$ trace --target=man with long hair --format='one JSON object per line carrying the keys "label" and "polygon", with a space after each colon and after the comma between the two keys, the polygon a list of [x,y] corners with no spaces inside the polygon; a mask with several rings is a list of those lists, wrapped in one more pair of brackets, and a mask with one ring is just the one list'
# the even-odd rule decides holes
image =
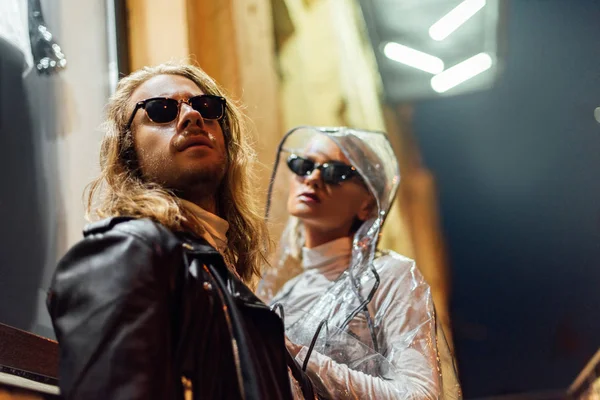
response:
{"label": "man with long hair", "polygon": [[269,239],[252,190],[250,169],[254,156],[240,110],[207,74],[194,66],[165,64],[140,70],[121,80],[107,107],[107,118],[100,156],[101,174],[88,188],[88,217],[99,220],[86,227],[83,240],[74,246],[59,263],[48,297],[48,306],[60,348],[60,389],[64,399],[181,399],[185,398],[204,399],[284,399],[292,397],[288,372],[302,383],[302,396],[313,396],[311,388],[285,349],[283,327],[279,317],[256,298],[246,285],[256,278],[265,259]]}

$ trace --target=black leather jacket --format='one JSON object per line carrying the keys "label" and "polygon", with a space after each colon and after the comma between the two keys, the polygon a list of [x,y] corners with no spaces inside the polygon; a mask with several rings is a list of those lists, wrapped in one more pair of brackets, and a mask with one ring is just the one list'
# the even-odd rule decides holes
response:
{"label": "black leather jacket", "polygon": [[283,325],[279,317],[265,305],[227,269],[220,254],[201,239],[174,233],[163,226],[146,219],[112,218],[89,225],[84,232],[85,238],[71,249],[59,263],[48,297],[48,306],[60,348],[60,389],[64,399],[183,399],[185,387],[191,386],[194,399],[291,399],[291,392],[288,374],[288,365],[302,382],[305,397],[314,398],[311,386],[285,349]]}

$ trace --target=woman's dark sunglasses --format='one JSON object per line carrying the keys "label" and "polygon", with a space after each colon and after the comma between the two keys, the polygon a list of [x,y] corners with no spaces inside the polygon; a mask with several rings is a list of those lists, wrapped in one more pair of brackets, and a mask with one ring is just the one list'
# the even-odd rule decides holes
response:
{"label": "woman's dark sunglasses", "polygon": [[321,164],[315,162],[309,159],[304,158],[294,154],[291,154],[287,160],[287,164],[290,170],[295,174],[302,177],[309,176],[316,169],[320,170],[323,181],[328,184],[332,184],[336,185],[359,175],[355,168],[349,165],[336,161],[331,161]]}
{"label": "woman's dark sunglasses", "polygon": [[149,119],[156,123],[166,123],[174,121],[178,116],[181,107],[181,103],[186,103],[201,114],[203,119],[212,120],[218,120],[224,117],[226,101],[223,97],[212,95],[200,95],[192,97],[187,100],[178,100],[170,98],[160,97],[147,99],[137,103],[134,109],[127,125],[127,129],[129,129],[138,110],[144,109]]}

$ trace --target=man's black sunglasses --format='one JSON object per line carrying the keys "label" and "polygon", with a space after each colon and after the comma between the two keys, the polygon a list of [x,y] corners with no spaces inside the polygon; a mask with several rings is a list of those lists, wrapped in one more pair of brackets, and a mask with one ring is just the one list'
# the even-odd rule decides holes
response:
{"label": "man's black sunglasses", "polygon": [[328,184],[335,184],[335,185],[359,175],[356,169],[352,166],[336,161],[330,161],[320,164],[313,161],[299,156],[295,154],[291,154],[287,160],[287,164],[290,170],[295,174],[302,177],[309,176],[316,169],[320,170],[323,181]]}
{"label": "man's black sunglasses", "polygon": [[160,97],[152,98],[141,101],[137,103],[134,109],[127,125],[127,129],[130,128],[137,111],[144,108],[149,119],[156,123],[167,123],[175,120],[178,116],[181,107],[181,103],[186,103],[201,114],[203,119],[212,120],[218,120],[224,117],[226,101],[223,97],[212,95],[201,95],[192,97],[187,100],[178,100],[170,98]]}

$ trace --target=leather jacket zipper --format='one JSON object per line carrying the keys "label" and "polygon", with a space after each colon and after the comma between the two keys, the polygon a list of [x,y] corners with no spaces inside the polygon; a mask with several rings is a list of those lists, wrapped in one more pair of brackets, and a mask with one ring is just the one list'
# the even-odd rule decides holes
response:
{"label": "leather jacket zipper", "polygon": [[244,389],[239,352],[237,341],[235,338],[229,310],[224,298],[223,294],[219,288],[219,286],[214,280],[211,273],[205,264],[203,264],[203,269],[211,281],[217,292],[222,304],[226,322],[231,339],[233,355],[236,369],[238,384],[242,398],[245,399],[246,395]]}

